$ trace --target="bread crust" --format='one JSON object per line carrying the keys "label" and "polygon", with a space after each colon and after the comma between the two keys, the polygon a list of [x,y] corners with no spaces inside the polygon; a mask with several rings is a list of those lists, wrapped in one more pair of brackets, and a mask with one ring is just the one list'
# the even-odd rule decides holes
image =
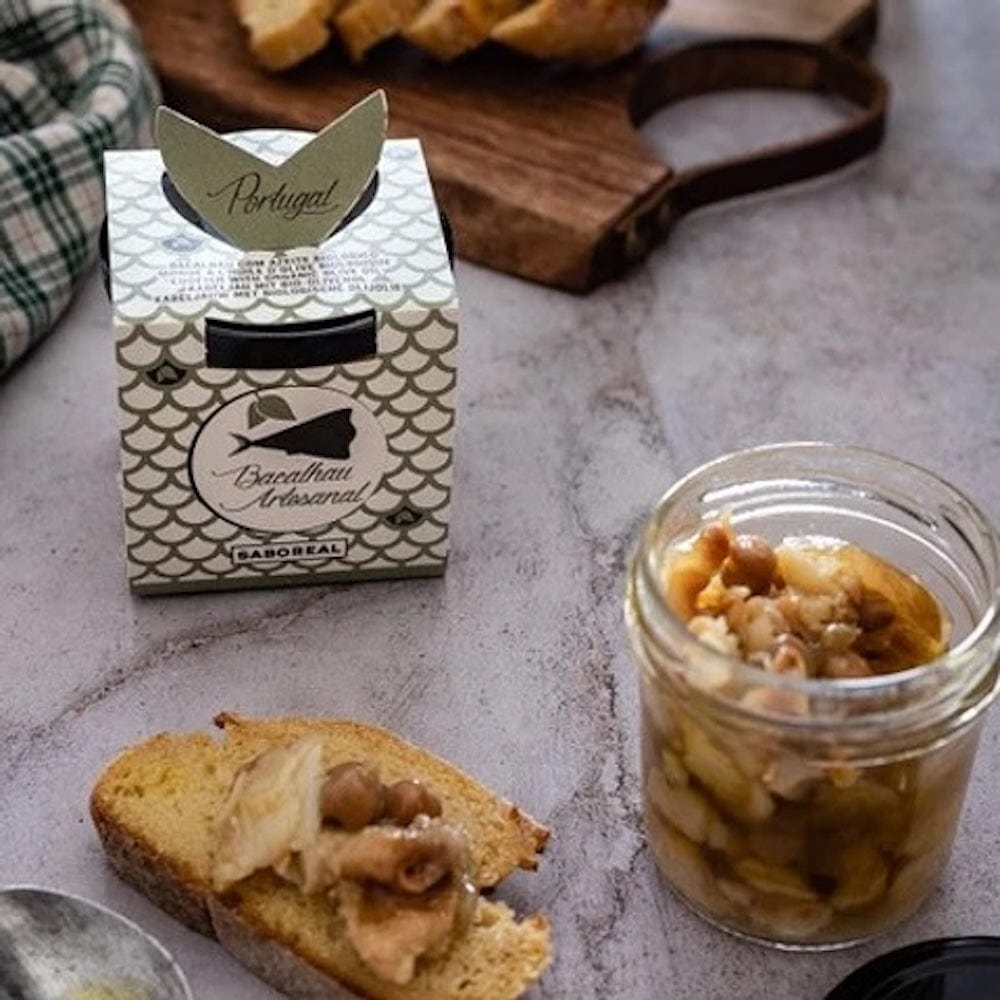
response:
{"label": "bread crust", "polygon": [[191,929],[210,937],[215,937],[204,890],[180,873],[170,859],[159,854],[154,847],[141,838],[132,835],[111,816],[107,815],[100,801],[91,801],[91,816],[109,863],[118,876],[152,901],[161,909]]}
{"label": "bread crust", "polygon": [[226,951],[259,978],[287,996],[311,1000],[352,1000],[359,995],[370,999],[370,995],[349,989],[345,985],[322,974],[293,952],[281,945],[241,917],[238,911],[225,906],[217,898],[208,902],[214,934]]}
{"label": "bread crust", "polygon": [[[349,720],[287,718],[253,719],[224,711],[214,721],[224,734],[221,741],[204,734],[160,734],[122,752],[104,768],[91,793],[90,813],[111,867],[126,881],[188,927],[214,938],[264,980],[294,997],[322,998],[361,995],[383,1000],[439,1000],[454,995],[466,1000],[499,1000],[517,997],[544,969],[552,956],[547,922],[538,916],[518,923],[506,906],[479,900],[476,925],[448,955],[422,963],[415,986],[401,987],[379,980],[358,958],[342,933],[342,919],[323,897],[306,897],[271,873],[258,873],[221,896],[213,892],[210,879],[214,823],[237,769],[268,747],[310,735],[319,736],[327,764],[360,758],[372,759],[387,780],[416,776],[424,780],[443,801],[446,815],[469,831],[474,880],[481,887],[493,886],[516,867],[532,869],[549,836],[547,828],[452,765],[381,728]],[[471,981],[487,980],[482,990],[447,992],[435,976],[454,977],[450,956],[454,952],[460,960],[483,953],[487,965],[472,965]]]}
{"label": "bread crust", "polygon": [[185,925],[208,936],[213,936],[207,905],[207,896],[210,890],[207,869],[201,870],[187,858],[168,855],[142,831],[128,824],[123,815],[122,789],[129,785],[131,761],[137,750],[150,759],[171,757],[181,751],[213,753],[217,750],[217,743],[205,734],[178,734],[160,733],[136,747],[124,750],[104,768],[91,793],[89,805],[91,817],[111,866],[123,879]]}

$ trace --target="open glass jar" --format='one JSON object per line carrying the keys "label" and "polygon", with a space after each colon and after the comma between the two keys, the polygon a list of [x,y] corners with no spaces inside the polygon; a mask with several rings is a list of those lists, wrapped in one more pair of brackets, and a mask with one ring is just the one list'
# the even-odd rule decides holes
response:
{"label": "open glass jar", "polygon": [[[668,883],[695,911],[728,931],[778,947],[801,949],[844,947],[884,932],[913,914],[940,876],[958,823],[985,709],[997,692],[1000,667],[1000,554],[996,532],[968,499],[927,471],[874,452],[825,444],[793,443],[752,449],[720,459],[689,474],[666,494],[644,527],[630,566],[626,616],[640,675],[642,715],[642,783],[649,844]],[[823,537],[858,547],[922,582],[940,606],[948,631],[948,650],[924,666],[853,679],[819,679],[771,672],[719,651],[696,637],[665,596],[672,559],[708,525],[724,521],[740,534],[765,536],[772,544],[786,538]]]}

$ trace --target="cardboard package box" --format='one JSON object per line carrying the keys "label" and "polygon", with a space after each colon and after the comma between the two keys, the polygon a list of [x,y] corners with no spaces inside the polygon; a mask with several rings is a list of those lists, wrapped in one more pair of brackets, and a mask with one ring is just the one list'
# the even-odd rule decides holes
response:
{"label": "cardboard package box", "polygon": [[[158,150],[110,152],[106,161],[110,283],[117,350],[127,565],[130,586],[139,593],[156,593],[439,574],[446,565],[454,435],[458,303],[448,249],[420,146],[416,140],[394,140],[382,145],[376,173],[336,232],[315,246],[245,251],[231,244],[178,192]],[[222,209],[239,219],[272,215],[292,224],[320,214],[338,195],[338,179],[325,174],[301,191],[280,177],[250,168],[212,191]],[[260,161],[280,165],[313,137],[278,130],[244,133],[233,140]]]}

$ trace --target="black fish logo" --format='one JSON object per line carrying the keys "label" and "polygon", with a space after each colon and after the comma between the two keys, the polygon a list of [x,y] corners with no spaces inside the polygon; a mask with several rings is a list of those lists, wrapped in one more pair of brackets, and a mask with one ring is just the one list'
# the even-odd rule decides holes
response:
{"label": "black fish logo", "polygon": [[351,409],[344,408],[328,412],[297,425],[258,439],[251,439],[241,434],[231,433],[239,445],[230,455],[235,455],[251,447],[257,447],[283,451],[289,455],[304,454],[326,459],[345,460],[350,459],[350,446],[357,434],[351,418]]}

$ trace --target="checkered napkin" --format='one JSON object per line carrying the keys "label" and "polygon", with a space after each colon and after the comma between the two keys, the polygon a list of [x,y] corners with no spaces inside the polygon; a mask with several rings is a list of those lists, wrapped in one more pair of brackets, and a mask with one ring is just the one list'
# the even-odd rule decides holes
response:
{"label": "checkered napkin", "polygon": [[50,329],[68,303],[77,282],[89,267],[103,217],[102,155],[105,148],[136,145],[156,97],[156,85],[143,56],[137,35],[117,0],[0,0],[0,376]]}

